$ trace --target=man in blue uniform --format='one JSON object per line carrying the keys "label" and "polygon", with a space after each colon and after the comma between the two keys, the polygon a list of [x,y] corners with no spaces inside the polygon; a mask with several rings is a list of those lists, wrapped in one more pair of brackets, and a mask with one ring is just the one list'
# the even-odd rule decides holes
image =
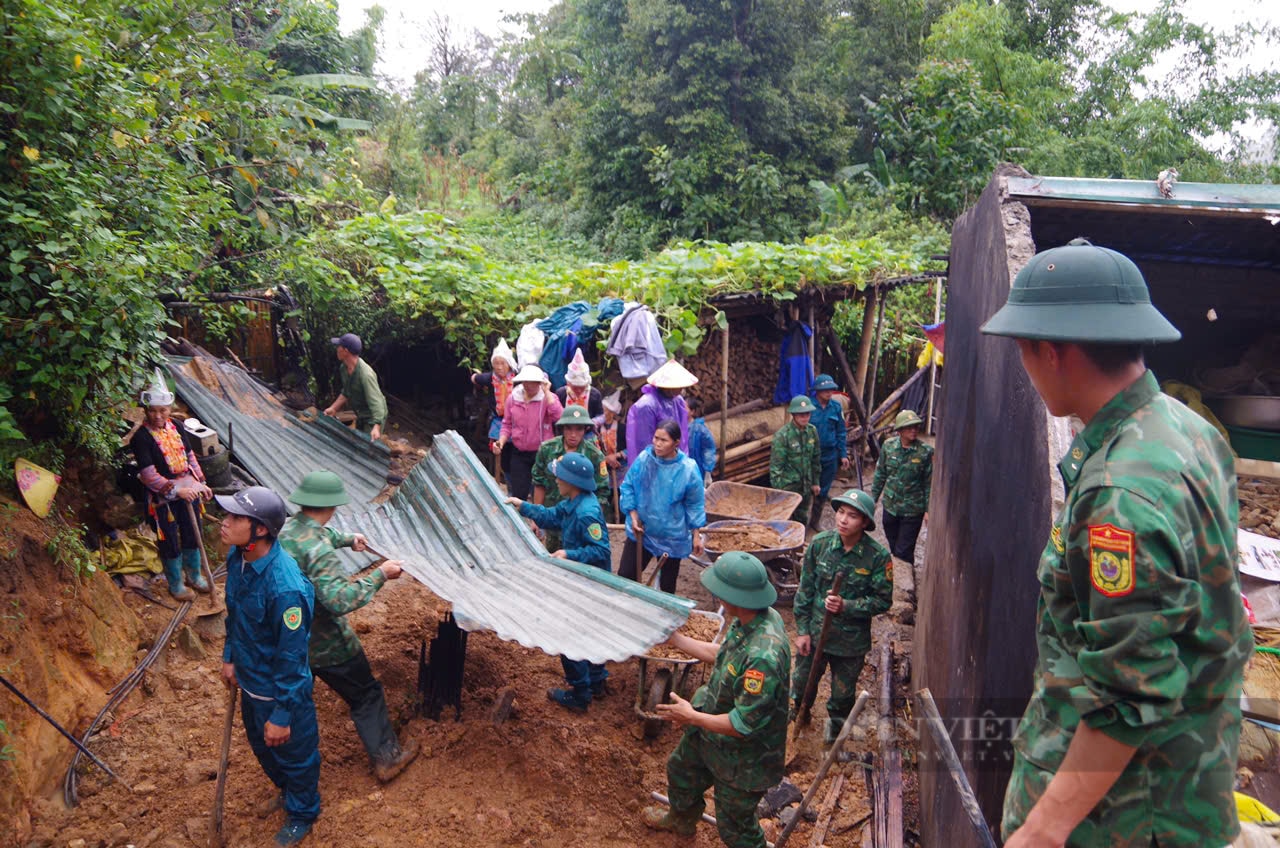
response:
{"label": "man in blue uniform", "polygon": [[819,491],[810,518],[810,524],[814,529],[818,529],[824,502],[830,497],[830,490],[838,470],[849,466],[846,425],[843,406],[833,398],[838,385],[830,375],[820,373],[813,384],[815,411],[811,414],[810,422],[818,432],[820,451]]}
{"label": "man in blue uniform", "polygon": [[[599,501],[594,495],[597,484],[594,464],[581,453],[568,453],[551,464],[551,471],[556,480],[561,500],[551,507],[525,502],[517,498],[508,498],[506,502],[517,507],[521,515],[532,520],[541,528],[559,530],[564,547],[555,551],[552,556],[599,567],[609,572],[611,566],[611,552],[608,533]],[[606,694],[607,671],[604,665],[581,660],[573,660],[561,656],[568,689],[553,688],[547,691],[549,699],[575,712],[585,712],[593,697]]]}
{"label": "man in blue uniform", "polygon": [[228,514],[220,524],[221,539],[228,547],[226,591],[227,617],[222,676],[228,688],[240,688],[242,716],[248,741],[266,775],[280,789],[287,820],[275,837],[275,845],[294,846],[306,836],[320,811],[318,734],[307,648],[314,605],[314,591],[293,559],[275,541],[287,518],[285,503],[275,492],[263,487],[250,487],[230,496],[217,496],[217,502]]}

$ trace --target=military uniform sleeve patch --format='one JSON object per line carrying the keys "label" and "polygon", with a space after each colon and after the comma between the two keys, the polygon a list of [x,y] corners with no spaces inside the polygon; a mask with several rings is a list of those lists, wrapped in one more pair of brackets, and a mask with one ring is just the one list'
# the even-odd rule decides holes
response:
{"label": "military uniform sleeve patch", "polygon": [[1132,593],[1135,583],[1135,537],[1132,531],[1123,530],[1110,524],[1089,526],[1090,578],[1095,590],[1107,597],[1121,597]]}
{"label": "military uniform sleeve patch", "polygon": [[743,676],[743,687],[745,692],[749,694],[758,695],[763,691],[763,687],[765,680],[764,672],[754,669],[746,671]]}
{"label": "military uniform sleeve patch", "polygon": [[302,620],[302,613],[300,607],[294,607],[287,608],[283,614],[283,621],[286,627],[290,630],[296,630],[300,627]]}
{"label": "military uniform sleeve patch", "polygon": [[1060,525],[1054,525],[1051,532],[1051,539],[1054,549],[1060,554],[1065,553],[1065,545],[1062,536],[1062,529]]}
{"label": "military uniform sleeve patch", "polygon": [[603,531],[601,527],[598,523],[592,523],[588,528],[588,534],[593,540],[598,541],[603,538]]}

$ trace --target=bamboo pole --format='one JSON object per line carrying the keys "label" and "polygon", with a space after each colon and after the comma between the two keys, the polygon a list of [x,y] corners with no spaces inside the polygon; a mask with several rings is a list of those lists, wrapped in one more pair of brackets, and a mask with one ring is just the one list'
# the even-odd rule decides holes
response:
{"label": "bamboo pole", "polygon": [[729,327],[728,322],[721,331],[721,381],[720,442],[720,475],[724,476],[727,450],[727,434],[729,407],[728,399],[729,395],[728,381],[729,363]]}
{"label": "bamboo pole", "polygon": [[854,412],[864,432],[869,434],[865,436],[865,444],[873,459],[878,458],[879,448],[870,437],[867,411],[862,401],[860,392],[853,391],[854,381],[854,376],[837,334],[832,326],[828,324],[826,331],[832,352],[850,389],[849,394]]}
{"label": "bamboo pole", "polygon": [[871,369],[869,387],[866,402],[867,409],[873,409],[881,359],[883,336],[883,324],[885,308],[888,298],[888,291],[879,298],[875,328],[874,355]]}
{"label": "bamboo pole", "polygon": [[818,333],[815,315],[815,310],[812,298],[810,298],[808,304],[808,324],[810,329],[810,333],[808,343],[811,373],[816,376],[817,372],[816,342],[817,332]]}
{"label": "bamboo pole", "polygon": [[854,382],[850,389],[850,394],[856,394],[860,401],[864,395],[866,374],[869,361],[876,309],[877,298],[877,287],[868,287],[864,295],[864,311],[861,334],[859,342],[859,352]]}
{"label": "bamboo pole", "polygon": [[[929,388],[927,407],[927,414],[925,419],[926,433],[932,435],[934,431],[933,422],[933,417],[935,397],[937,368],[936,355],[930,359]],[[943,284],[941,278],[936,281],[935,298],[935,305],[933,323],[936,324],[940,321]]]}

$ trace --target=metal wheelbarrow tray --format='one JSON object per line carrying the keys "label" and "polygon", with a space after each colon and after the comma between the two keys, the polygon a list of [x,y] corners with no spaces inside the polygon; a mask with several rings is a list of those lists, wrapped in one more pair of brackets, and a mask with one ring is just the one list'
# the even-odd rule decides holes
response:
{"label": "metal wheelbarrow tray", "polygon": [[802,495],[792,492],[722,480],[713,482],[706,488],[705,501],[705,510],[708,518],[712,520],[745,519],[772,520],[787,520],[801,503]]}
{"label": "metal wheelbarrow tray", "polygon": [[[656,705],[669,702],[669,696],[673,690],[687,699],[690,695],[688,680],[693,669],[700,661],[694,658],[672,658],[641,655],[639,659],[639,670],[635,712],[644,722],[644,735],[646,739],[656,738],[667,723],[656,713]],[[722,613],[695,609],[690,611],[690,617],[699,616],[715,620],[719,625],[715,638],[717,642],[724,636],[725,620]],[[659,666],[650,675],[649,662]]]}
{"label": "metal wheelbarrow tray", "polygon": [[714,521],[704,527],[704,546],[708,560],[713,562],[722,554],[734,548],[721,548],[717,546],[717,530],[729,530],[757,525],[768,527],[781,537],[779,545],[771,548],[757,549],[747,551],[766,563],[771,560],[805,546],[806,527],[798,522],[786,520],[731,519]]}

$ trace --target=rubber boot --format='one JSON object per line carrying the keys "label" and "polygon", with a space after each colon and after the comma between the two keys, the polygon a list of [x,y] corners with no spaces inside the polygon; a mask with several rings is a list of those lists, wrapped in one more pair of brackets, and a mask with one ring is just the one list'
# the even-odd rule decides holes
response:
{"label": "rubber boot", "polygon": [[312,823],[290,819],[276,834],[273,841],[275,845],[287,847],[299,844],[307,835],[312,827]]}
{"label": "rubber boot", "polygon": [[823,745],[828,747],[834,743],[843,725],[843,719],[835,718],[828,718],[824,724]]}
{"label": "rubber boot", "polygon": [[163,568],[168,585],[169,592],[174,599],[184,602],[193,601],[196,595],[184,585],[182,563],[181,558],[176,557],[162,560]]}
{"label": "rubber boot", "polygon": [[829,499],[821,496],[815,496],[810,515],[808,525],[815,532],[820,529],[820,524],[823,511],[823,506]]}
{"label": "rubber boot", "polygon": [[199,549],[184,549],[182,553],[183,567],[185,582],[189,587],[202,594],[207,594],[212,590],[202,572],[201,555]]}
{"label": "rubber boot", "polygon": [[643,809],[641,816],[643,823],[650,828],[674,833],[684,836],[690,836],[695,835],[699,817],[678,814],[663,806],[650,806]]}
{"label": "rubber boot", "polygon": [[552,688],[547,691],[548,699],[574,712],[585,713],[589,707],[592,697],[590,687],[567,689]]}
{"label": "rubber boot", "polygon": [[374,772],[376,779],[381,783],[388,783],[401,773],[418,755],[420,751],[420,745],[417,739],[412,739],[403,746],[398,745],[387,758],[375,761]]}

